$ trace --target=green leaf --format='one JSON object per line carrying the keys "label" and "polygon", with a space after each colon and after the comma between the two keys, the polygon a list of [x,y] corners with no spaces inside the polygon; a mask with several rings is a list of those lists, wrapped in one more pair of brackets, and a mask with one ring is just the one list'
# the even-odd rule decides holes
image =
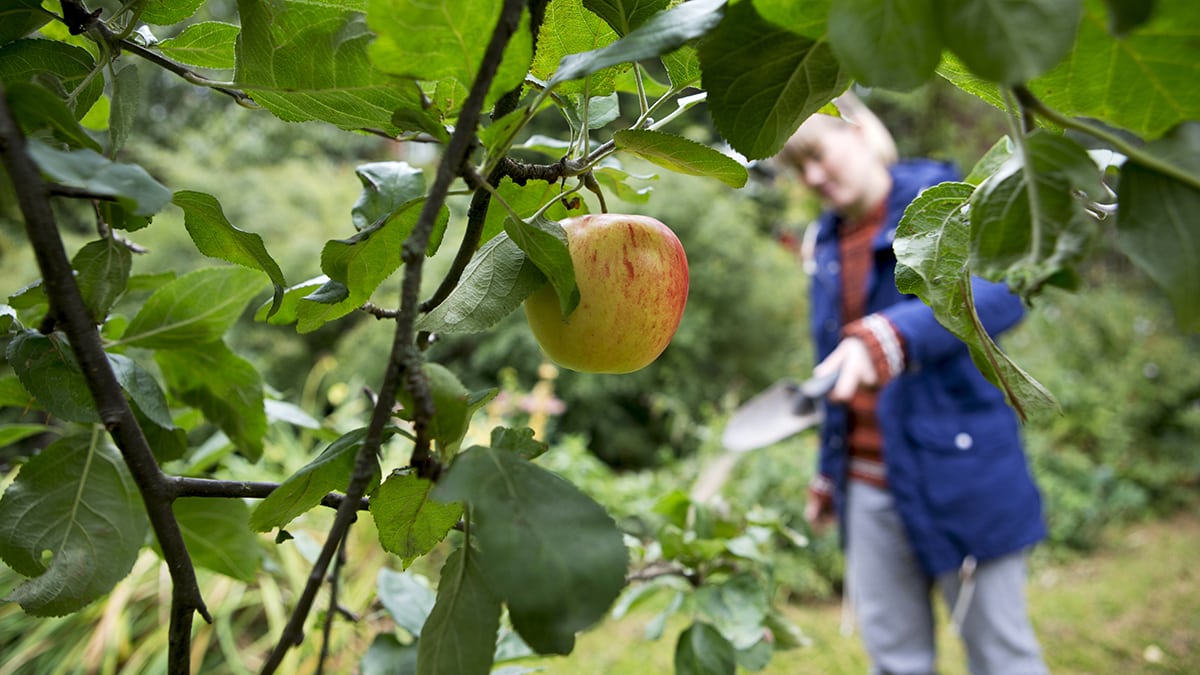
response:
{"label": "green leaf", "polygon": [[699,611],[712,619],[719,632],[728,639],[734,648],[739,650],[749,648],[760,641],[764,632],[764,624],[769,608],[768,588],[751,573],[739,573],[719,583],[709,583],[697,589],[695,598]]}
{"label": "green leaf", "polygon": [[137,68],[133,66],[127,66],[116,71],[112,81],[112,100],[109,115],[109,145],[108,154],[113,157],[123,147],[136,121],[138,105],[142,95],[140,81]]}
{"label": "green leaf", "polygon": [[1023,420],[1036,411],[1056,408],[1056,404],[1049,392],[1000,351],[987,333],[974,308],[974,299],[967,258],[970,229],[964,209],[975,188],[967,183],[943,183],[924,190],[907,208],[901,220],[893,246],[897,257],[896,286],[903,293],[916,295],[932,309],[938,321],[966,344],[978,368],[994,384],[1004,392],[1009,403]]}
{"label": "green leaf", "polygon": [[[546,7],[543,24],[538,37],[538,43],[529,73],[540,80],[550,80],[563,58],[571,54],[585,53],[605,47],[615,41],[619,36],[604,20],[584,8],[582,0],[555,0]],[[586,90],[589,96],[604,96],[614,92],[618,68],[604,69],[581,82],[565,82],[556,88],[561,95],[583,94]]]}
{"label": "green leaf", "polygon": [[[27,461],[0,500],[0,556],[11,569],[31,579],[14,589],[6,599],[20,603],[26,612],[35,616],[59,616],[76,611],[110,591],[130,571],[147,534],[143,503],[132,479],[118,453],[103,442],[102,432],[89,435],[68,437],[54,443]],[[48,565],[42,556],[45,551],[52,553]]]}
{"label": "green leaf", "polygon": [[462,515],[462,505],[457,503],[447,504],[431,500],[429,494],[434,484],[410,471],[394,473],[371,494],[369,509],[376,526],[382,548],[401,558],[403,567],[407,568],[415,559],[428,553],[443,540]]}
{"label": "green leaf", "polygon": [[753,4],[759,15],[768,21],[799,35],[815,39],[823,38],[827,32],[827,18],[831,11],[832,0],[753,0]]}
{"label": "green leaf", "polygon": [[696,82],[701,79],[701,66],[698,53],[695,47],[687,44],[678,49],[663,56],[661,60],[673,87],[677,89],[681,89]]}
{"label": "green leaf", "polygon": [[27,135],[34,131],[45,128],[51,129],[55,137],[77,148],[88,148],[98,152],[103,149],[82,127],[64,101],[46,88],[30,82],[16,82],[6,85],[6,97],[14,115]]}
{"label": "green leaf", "polygon": [[4,377],[0,377],[0,406],[6,406],[18,408],[24,410],[38,407],[35,400],[24,387],[16,375]]}
{"label": "green leaf", "polygon": [[43,424],[23,423],[16,423],[14,424],[0,424],[0,447],[6,447],[19,442],[27,438],[41,434],[57,432],[55,428]]}
{"label": "green leaf", "polygon": [[417,675],[443,675],[450,672],[459,675],[487,675],[491,669],[501,610],[501,602],[489,587],[477,553],[468,544],[450,553],[441,571],[436,602],[422,630],[418,646]]}
{"label": "green leaf", "polygon": [[436,593],[428,585],[424,578],[410,573],[394,571],[385,567],[381,567],[377,576],[378,599],[391,616],[395,623],[414,637],[419,637],[436,601]]}
{"label": "green leaf", "polygon": [[243,501],[235,499],[183,498],[176,500],[172,506],[190,556],[196,565],[246,583],[254,583],[262,558],[259,540],[248,527],[249,508]]}
{"label": "green leaf", "polygon": [[490,441],[491,447],[505,450],[513,453],[525,460],[532,460],[548,451],[548,444],[535,439],[533,429],[527,427],[518,429],[502,427],[496,427],[491,430]]}
{"label": "green leaf", "polygon": [[261,273],[239,267],[216,267],[196,270],[166,284],[154,292],[131,321],[121,340],[121,344],[153,349],[189,348],[218,340],[238,319],[249,301],[263,289]]}
{"label": "green leaf", "polygon": [[[306,333],[355,310],[368,300],[381,283],[400,267],[403,243],[415,228],[424,203],[424,198],[413,200],[396,210],[387,220],[373,224],[347,239],[330,241],[324,246],[321,257],[322,270],[335,282],[346,287],[348,296],[334,304],[325,304],[308,297],[301,300],[297,308],[299,332]],[[448,222],[449,210],[444,205],[439,214],[428,252],[433,250]]]}
{"label": "green leaf", "polygon": [[111,237],[106,237],[87,244],[76,253],[71,262],[72,267],[76,272],[76,280],[86,308],[93,322],[97,324],[103,323],[112,307],[124,292],[131,272],[132,262],[132,254],[128,247]]}
{"label": "green leaf", "polygon": [[359,666],[361,675],[415,675],[416,671],[419,645],[415,642],[404,644],[392,633],[378,633],[363,656]]}
{"label": "green leaf", "polygon": [[930,79],[940,59],[942,43],[934,0],[844,0],[833,4],[828,16],[829,43],[841,62],[854,78],[865,85],[904,90],[913,89]]}
{"label": "green leaf", "polygon": [[755,12],[753,4],[744,1],[728,7],[724,21],[700,44],[700,58],[704,76],[703,83],[708,92],[707,103],[717,128],[732,147],[749,159],[762,159],[776,154],[802,121],[846,89],[850,80],[826,42],[800,36],[766,21]]}
{"label": "green leaf", "polygon": [[568,654],[574,646],[574,634],[601,620],[624,586],[627,557],[622,535],[604,509],[569,482],[503,448],[485,448],[476,446],[459,455],[433,493],[435,498],[446,501],[466,501],[471,505],[472,531],[479,541],[484,570],[491,588],[504,597],[515,629],[539,653]]}
{"label": "green leaf", "polygon": [[189,347],[156,351],[155,357],[170,392],[186,403],[200,410],[208,420],[224,432],[237,447],[238,451],[252,461],[257,461],[262,453],[262,442],[267,426],[264,408],[261,376],[253,365],[233,353],[223,342],[218,341]]}
{"label": "green leaf", "polygon": [[174,429],[174,423],[164,394],[157,381],[150,372],[128,357],[118,354],[108,354],[108,360],[118,382],[129,398],[145,416],[149,420],[166,429]]}
{"label": "green leaf", "polygon": [[380,219],[390,215],[403,205],[425,195],[425,173],[405,162],[395,161],[385,161],[360,165],[354,170],[363,186],[362,193],[352,208],[352,221],[356,230],[362,230],[374,224]]}
{"label": "green leaf", "polygon": [[[257,102],[285,121],[321,120],[345,129],[374,128],[393,134],[403,131],[426,131],[444,136],[446,130],[423,109],[421,94],[415,83],[396,80],[374,68],[367,57],[367,46],[373,38],[360,12],[331,3],[304,2],[297,0],[238,0],[242,31],[238,42],[236,80],[244,86]],[[396,121],[405,121],[413,126],[397,126]]]}
{"label": "green leaf", "polygon": [[113,162],[93,150],[83,149],[68,151],[57,150],[34,139],[28,139],[28,152],[44,175],[51,180],[68,186],[82,189],[95,194],[114,197],[117,202],[137,216],[152,216],[161,210],[171,199],[170,191],[146,172],[141,166]]}
{"label": "green leaf", "polygon": [[[534,215],[547,203],[555,202],[542,213],[550,220],[559,221],[573,215],[578,215],[582,211],[569,211],[558,197],[563,190],[559,185],[537,181],[531,182],[524,186],[519,186],[508,177],[504,177],[497,189],[498,194],[519,217],[528,218]],[[507,209],[502,208],[499,204],[493,204],[488,211],[480,241],[486,242],[505,230],[505,223],[510,216]],[[553,153],[553,146],[544,138],[534,137],[529,140],[537,144],[529,149]],[[554,155],[556,159],[565,156],[565,150]]]}
{"label": "green leaf", "polygon": [[[277,308],[274,297],[263,303],[255,313],[255,320],[276,325],[288,325],[296,322],[298,317],[298,309],[301,299],[309,296],[330,281],[326,275],[322,275],[299,283],[285,289]],[[338,301],[347,296],[346,292]]]}
{"label": "green leaf", "polygon": [[288,478],[256,506],[250,516],[249,525],[254,531],[265,532],[277,527],[283,527],[300,515],[319,505],[326,494],[339,490],[345,490],[352,475],[358,451],[361,447],[367,432],[367,428],[359,428],[344,434],[328,446],[321,454]]}
{"label": "green leaf", "polygon": [[[1171,300],[1179,324],[1186,331],[1200,331],[1200,269],[1196,262],[1200,257],[1200,231],[1195,215],[1200,212],[1200,191],[1154,168],[1129,160],[1120,173],[1118,228],[1120,249],[1157,283]],[[1179,126],[1166,136],[1143,147],[1143,152],[1196,178],[1200,176],[1200,122],[1189,122]]]}
{"label": "green leaf", "polygon": [[716,628],[704,622],[695,622],[681,633],[676,645],[674,666],[676,675],[734,675],[737,666],[734,648]]}
{"label": "green leaf", "polygon": [[1046,284],[1063,285],[1075,276],[1075,267],[1084,257],[1098,233],[1098,227],[1083,198],[1102,201],[1106,194],[1096,165],[1081,146],[1067,138],[1041,130],[1027,136],[1024,143],[1027,159],[1014,155],[977,189],[971,200],[971,268],[977,274],[993,280],[1004,279],[1013,290],[1025,296],[1038,292]]}
{"label": "green leaf", "polygon": [[969,174],[962,182],[977,186],[994,174],[1014,155],[1012,139],[1008,136],[1004,136],[995,143],[976,163]]}
{"label": "green leaf", "polygon": [[[274,285],[272,308],[277,309],[282,300],[286,284],[283,272],[267,250],[260,235],[242,230],[234,226],[226,219],[222,207],[215,197],[204,193],[191,191],[176,191],[172,202],[184,211],[185,227],[199,251],[205,255],[266,273]],[[267,313],[269,318],[274,310]]]}
{"label": "green leaf", "polygon": [[628,173],[617,166],[611,165],[602,165],[595,169],[593,173],[598,182],[614,194],[622,201],[630,203],[646,203],[651,196],[652,188],[648,186],[636,186],[630,182],[634,179],[645,180],[657,179],[657,176],[635,176]]}
{"label": "green leaf", "polygon": [[205,0],[145,0],[140,20],[150,24],[165,26],[181,22],[189,18],[203,5]]}
{"label": "green leaf", "polygon": [[101,420],[83,374],[68,343],[60,334],[42,335],[36,331],[26,330],[17,334],[8,345],[5,357],[24,387],[36,400],[38,405],[54,416],[69,421],[83,423],[97,423]]}
{"label": "green leaf", "polygon": [[554,288],[564,317],[569,315],[579,303],[580,295],[576,283],[573,263],[568,247],[568,238],[561,225],[542,216],[538,216],[530,220],[515,220],[510,218],[505,221],[505,230],[514,243],[518,245],[547,278]]}
{"label": "green leaf", "polygon": [[[86,81],[97,65],[93,56],[84,49],[55,40],[35,39],[20,39],[0,47],[0,80],[6,87],[18,82],[36,81],[44,86],[53,86],[57,95],[68,103],[76,119],[81,119],[102,96],[104,85],[103,78],[95,77]],[[73,98],[67,99],[72,92],[76,92]]]}
{"label": "green leaf", "polygon": [[658,12],[665,9],[671,4],[669,0],[583,0],[583,6],[600,17],[622,37],[642,24]]}
{"label": "green leaf", "polygon": [[492,239],[479,250],[465,269],[461,280],[446,300],[417,321],[417,330],[450,334],[476,333],[486,331],[518,307],[532,292],[547,282],[546,277],[519,247],[504,233]]}
{"label": "green leaf", "polygon": [[734,159],[716,150],[686,138],[656,131],[640,130],[623,130],[615,133],[613,139],[618,149],[629,152],[670,170],[689,175],[713,177],[734,188],[743,187],[748,179],[748,173],[745,167]]}
{"label": "green leaf", "polygon": [[[473,397],[454,373],[441,364],[430,362],[423,365],[436,413],[429,423],[428,433],[446,456],[454,454],[469,428],[471,418],[476,411],[490,396],[483,399]],[[406,388],[398,392],[397,401],[402,408],[398,415],[403,419],[412,420],[415,407],[411,392]]]}
{"label": "green leaf", "polygon": [[9,0],[0,6],[0,45],[6,44],[33,32],[51,20],[52,16],[41,8],[41,0]]}
{"label": "green leaf", "polygon": [[208,21],[191,24],[176,36],[159,42],[156,46],[163,54],[177,61],[198,67],[214,69],[231,69],[235,67],[235,52],[237,39],[240,31],[238,26],[221,22]]}
{"label": "green leaf", "polygon": [[1082,11],[1082,0],[1029,0],[1021,2],[1009,2],[1002,0],[939,0],[937,18],[941,20],[941,33],[946,45],[975,73],[986,79],[1003,84],[1013,85],[1023,83],[1045,73],[1062,61],[1071,49]]}
{"label": "green leaf", "polygon": [[563,57],[548,84],[552,87],[564,82],[583,78],[609,67],[659,56],[671,52],[690,40],[703,36],[721,22],[725,0],[692,0],[657,14],[618,40],[606,46],[583,53],[569,54]]}

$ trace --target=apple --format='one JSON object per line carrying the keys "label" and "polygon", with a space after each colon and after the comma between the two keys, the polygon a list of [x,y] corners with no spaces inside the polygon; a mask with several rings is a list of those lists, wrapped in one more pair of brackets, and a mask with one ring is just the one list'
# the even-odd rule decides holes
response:
{"label": "apple", "polygon": [[580,298],[578,306],[564,319],[555,290],[548,283],[525,300],[525,312],[532,332],[545,353],[558,364],[575,371],[602,373],[630,373],[649,365],[664,351],[677,330],[686,302],[689,284],[688,265],[683,247],[674,233],[660,221],[646,216],[607,213],[586,215],[559,221],[566,233]]}

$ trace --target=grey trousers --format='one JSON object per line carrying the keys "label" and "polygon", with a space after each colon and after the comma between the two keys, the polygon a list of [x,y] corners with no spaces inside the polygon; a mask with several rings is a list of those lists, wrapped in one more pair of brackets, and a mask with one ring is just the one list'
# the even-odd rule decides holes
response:
{"label": "grey trousers", "polygon": [[1041,675],[1048,672],[1027,613],[1025,598],[1026,564],[1024,551],[982,563],[974,570],[972,586],[964,585],[957,571],[932,580],[921,569],[888,491],[853,480],[848,487],[846,561],[847,587],[864,643],[873,664],[871,673],[878,675],[927,675],[935,672],[935,632],[931,593],[934,584],[951,610],[964,593],[960,627],[972,675]]}

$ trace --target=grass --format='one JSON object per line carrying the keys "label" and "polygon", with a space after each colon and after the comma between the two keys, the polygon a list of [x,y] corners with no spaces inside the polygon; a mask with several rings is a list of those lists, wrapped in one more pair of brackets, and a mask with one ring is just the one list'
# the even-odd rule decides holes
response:
{"label": "grass", "polygon": [[[1102,548],[1089,555],[1058,563],[1037,555],[1033,560],[1028,590],[1031,612],[1050,670],[1057,675],[1158,674],[1200,673],[1200,569],[1200,516],[1194,510],[1160,521],[1134,524],[1113,529]],[[662,639],[649,642],[642,631],[653,615],[645,612],[605,623],[580,637],[575,652],[568,658],[544,659],[528,664],[543,668],[544,675],[666,675],[672,673],[673,639],[686,626],[686,617],[677,617],[669,623]],[[841,635],[841,607],[835,603],[785,607],[785,612],[812,641],[809,647],[777,653],[763,675],[856,674],[867,672],[868,663],[857,636]],[[961,675],[967,672],[961,647],[947,626],[942,612],[940,672],[946,675]]]}

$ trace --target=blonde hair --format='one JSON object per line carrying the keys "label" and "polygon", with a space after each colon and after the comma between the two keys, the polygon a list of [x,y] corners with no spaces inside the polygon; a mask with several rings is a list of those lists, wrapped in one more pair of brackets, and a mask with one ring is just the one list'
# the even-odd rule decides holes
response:
{"label": "blonde hair", "polygon": [[898,161],[898,152],[893,136],[874,113],[862,103],[861,99],[848,91],[833,101],[841,116],[835,116],[817,113],[809,117],[786,142],[780,154],[781,158],[793,168],[799,168],[803,157],[814,135],[842,125],[853,125],[861,131],[868,146],[884,166],[890,166]]}

